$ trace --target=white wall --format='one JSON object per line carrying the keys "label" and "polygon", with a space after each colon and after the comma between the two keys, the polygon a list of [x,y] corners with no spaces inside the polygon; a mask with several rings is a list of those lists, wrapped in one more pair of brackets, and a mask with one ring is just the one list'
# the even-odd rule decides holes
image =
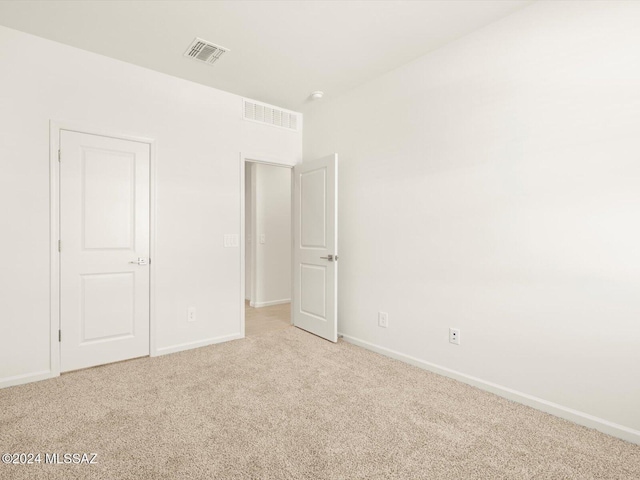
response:
{"label": "white wall", "polygon": [[[2,254],[0,281],[0,387],[46,375],[50,370],[49,319],[49,120],[68,121],[111,132],[154,138],[157,143],[157,217],[155,269],[157,353],[161,353],[235,337],[240,334],[240,249],[223,247],[223,234],[240,232],[240,152],[257,152],[294,162],[301,159],[301,134],[241,120],[241,97],[8,29],[0,26],[0,202],[2,206],[0,248]],[[189,324],[186,319],[187,306],[197,307],[197,321]]]}
{"label": "white wall", "polygon": [[[254,306],[258,307],[289,302],[291,297],[291,170],[287,168],[254,163],[253,171],[255,178],[255,234],[253,240],[256,246],[255,285],[255,296],[252,300]],[[261,235],[265,235],[265,243],[260,243],[259,239]]]}
{"label": "white wall", "polygon": [[[340,156],[340,245],[339,330],[349,339],[390,354],[635,441],[640,441],[640,139],[640,2],[540,2],[331,101],[314,104],[305,110],[304,152],[307,160],[336,151]],[[461,346],[448,344],[448,327],[461,328]],[[389,329],[377,328],[377,311],[389,312]]]}

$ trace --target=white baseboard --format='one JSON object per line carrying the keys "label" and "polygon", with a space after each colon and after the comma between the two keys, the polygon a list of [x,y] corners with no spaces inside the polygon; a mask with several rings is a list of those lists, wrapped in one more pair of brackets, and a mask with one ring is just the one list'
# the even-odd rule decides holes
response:
{"label": "white baseboard", "polygon": [[251,307],[257,308],[270,306],[289,303],[291,302],[291,299],[280,299],[282,300],[277,300],[265,302],[255,302],[250,304]]}
{"label": "white baseboard", "polygon": [[592,428],[613,436],[640,445],[640,431],[576,410],[524,393],[450,369],[389,349],[344,334],[340,334],[345,341],[375,352],[418,367],[462,382],[511,400],[587,427]]}
{"label": "white baseboard", "polygon": [[13,386],[29,383],[52,378],[59,376],[54,374],[49,370],[44,371],[36,372],[26,374],[9,377],[0,379],[0,389]]}
{"label": "white baseboard", "polygon": [[[152,352],[150,356],[159,356],[178,352],[224,342],[243,338],[242,334],[238,333],[230,335],[210,338],[202,340],[165,347],[157,348],[155,352]],[[0,378],[0,389],[9,387],[38,381],[53,378],[59,375],[53,373],[49,370],[2,378]]]}
{"label": "white baseboard", "polygon": [[243,336],[239,333],[230,335],[210,338],[207,339],[184,343],[166,347],[157,348],[156,351],[151,354],[152,357],[164,355],[206,346],[243,338]]}

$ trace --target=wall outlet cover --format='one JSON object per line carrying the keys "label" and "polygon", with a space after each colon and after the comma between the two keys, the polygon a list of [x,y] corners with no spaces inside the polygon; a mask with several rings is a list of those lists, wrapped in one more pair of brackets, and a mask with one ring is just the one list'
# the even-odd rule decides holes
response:
{"label": "wall outlet cover", "polygon": [[379,312],[378,319],[378,323],[379,327],[386,328],[388,327],[388,313],[386,312]]}
{"label": "wall outlet cover", "polygon": [[456,345],[460,345],[460,329],[454,328],[450,328],[449,331],[449,342]]}

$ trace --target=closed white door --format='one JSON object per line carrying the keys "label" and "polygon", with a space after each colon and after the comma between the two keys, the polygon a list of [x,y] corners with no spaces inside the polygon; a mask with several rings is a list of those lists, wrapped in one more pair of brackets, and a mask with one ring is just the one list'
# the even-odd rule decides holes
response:
{"label": "closed white door", "polygon": [[149,355],[149,303],[150,295],[149,254],[150,217],[149,210],[149,191],[150,149],[148,144],[132,141],[63,130],[60,135],[61,160],[60,165],[60,287],[61,370],[67,371]]}
{"label": "closed white door", "polygon": [[333,342],[337,342],[337,266],[338,256],[337,233],[337,178],[337,153],[318,160],[303,163],[294,167],[294,220],[293,224],[294,238],[293,299],[292,309],[294,325]]}

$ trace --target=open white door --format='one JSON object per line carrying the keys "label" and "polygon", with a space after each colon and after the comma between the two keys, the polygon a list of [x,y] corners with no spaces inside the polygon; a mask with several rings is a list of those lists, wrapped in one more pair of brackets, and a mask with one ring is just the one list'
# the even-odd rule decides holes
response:
{"label": "open white door", "polygon": [[150,171],[150,149],[149,144],[64,130],[60,134],[61,157],[60,170],[60,236],[61,240],[60,267],[61,372],[149,355],[149,315],[150,281],[149,269],[150,223],[149,177]]}
{"label": "open white door", "polygon": [[337,201],[338,155],[334,154],[318,160],[303,163],[294,167],[294,182],[293,223],[294,243],[293,302],[292,309],[294,325],[333,342],[337,342],[337,264],[338,256],[337,233]]}

